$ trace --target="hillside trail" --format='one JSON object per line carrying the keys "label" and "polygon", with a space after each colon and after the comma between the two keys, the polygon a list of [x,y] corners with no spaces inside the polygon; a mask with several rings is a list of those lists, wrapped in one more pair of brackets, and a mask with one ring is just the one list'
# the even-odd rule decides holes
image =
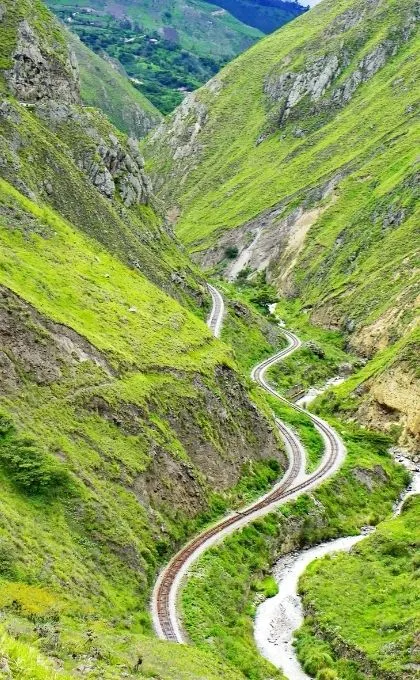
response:
{"label": "hillside trail", "polygon": [[[257,365],[251,372],[251,378],[262,388],[276,398],[288,404],[299,412],[304,413],[310,418],[324,441],[324,454],[319,466],[312,474],[306,474],[305,467],[306,456],[304,447],[295,433],[284,423],[276,417],[275,422],[284,441],[289,460],[289,465],[284,476],[269,492],[238,512],[234,512],[206,529],[184,546],[161,572],[154,587],[151,604],[154,628],[159,638],[180,643],[186,643],[187,639],[181,623],[179,608],[181,587],[189,569],[202,553],[236,530],[269,513],[281,505],[318,486],[338,470],[345,457],[345,448],[339,436],[330,425],[320,418],[284,398],[267,382],[266,374],[270,367],[285,359],[300,348],[302,344],[298,337],[290,331],[281,328],[288,342],[287,347]],[[225,310],[223,298],[218,290],[209,284],[213,305],[208,320],[208,326],[216,337],[220,336]]]}

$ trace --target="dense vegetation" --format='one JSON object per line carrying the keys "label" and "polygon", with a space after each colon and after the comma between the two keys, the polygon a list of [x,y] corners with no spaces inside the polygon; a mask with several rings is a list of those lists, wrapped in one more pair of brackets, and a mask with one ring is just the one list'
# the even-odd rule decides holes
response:
{"label": "dense vegetation", "polygon": [[163,114],[172,111],[182,100],[186,92],[196,89],[210,78],[231,58],[248,47],[260,37],[260,32],[236,20],[228,14],[219,12],[205,2],[190,2],[183,6],[171,2],[155,3],[126,2],[123,7],[107,6],[102,1],[88,2],[81,0],[49,0],[48,4],[72,31],[76,32],[86,45],[99,54],[103,53],[120,62],[130,77],[133,86],[143,93]]}
{"label": "dense vegetation", "polygon": [[416,650],[416,638],[419,628],[418,600],[420,596],[418,578],[420,538],[419,514],[420,510],[420,498],[416,496],[407,501],[400,517],[381,523],[376,533],[362,542],[348,554],[337,554],[313,562],[301,580],[300,586],[305,607],[309,615],[298,636],[297,650],[305,669],[314,676],[324,670],[327,679],[357,680],[364,677],[386,677],[386,673],[392,673],[392,677],[415,677],[418,658]]}
{"label": "dense vegetation", "polygon": [[134,138],[141,139],[154,127],[160,122],[162,118],[159,112],[139,90],[130,81],[123,67],[117,61],[107,60],[100,57],[82,43],[75,34],[68,31],[69,42],[78,60],[80,75],[81,97],[84,104],[102,110],[118,129]]}

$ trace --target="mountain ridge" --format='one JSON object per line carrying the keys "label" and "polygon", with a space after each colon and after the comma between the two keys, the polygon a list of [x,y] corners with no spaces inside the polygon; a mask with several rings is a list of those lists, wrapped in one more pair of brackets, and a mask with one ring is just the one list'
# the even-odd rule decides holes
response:
{"label": "mountain ridge", "polygon": [[69,42],[78,62],[80,77],[80,95],[84,104],[102,110],[119,130],[134,138],[141,139],[162,120],[162,115],[132,84],[121,66],[107,61],[87,48],[74,34],[69,31],[67,33]]}
{"label": "mountain ridge", "polygon": [[213,5],[199,0],[161,0],[158,4],[149,0],[140,4],[132,0],[110,3],[100,0],[89,3],[85,0],[49,0],[48,4],[71,30],[79,35],[85,43],[98,54],[105,54],[121,63],[129,74],[136,89],[143,93],[165,114],[171,111],[183,100],[185,93],[196,89],[218,71],[225,63],[257,41],[264,34],[255,27],[250,15],[259,15],[268,31],[294,18],[306,10],[296,3],[279,2],[281,8],[260,6],[260,2],[249,5],[242,0],[233,0],[231,10],[244,11],[249,23],[242,22],[220,4]]}

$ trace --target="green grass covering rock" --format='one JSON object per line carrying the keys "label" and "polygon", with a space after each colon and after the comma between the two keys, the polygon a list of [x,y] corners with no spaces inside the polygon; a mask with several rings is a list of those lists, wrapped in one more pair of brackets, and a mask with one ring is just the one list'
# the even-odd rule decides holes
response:
{"label": "green grass covering rock", "polygon": [[[2,370],[0,468],[2,486],[0,534],[4,545],[2,570],[5,599],[4,610],[9,633],[21,643],[41,648],[47,657],[59,658],[65,671],[72,673],[85,655],[91,659],[93,677],[117,678],[121,667],[131,672],[137,648],[137,633],[151,633],[148,609],[149,592],[158,568],[181,542],[230,504],[238,503],[267,488],[279,475],[283,457],[263,415],[258,415],[238,377],[234,377],[234,360],[228,347],[214,340],[202,320],[78,230],[49,207],[34,202],[2,180],[1,185],[1,260]],[[26,587],[41,588],[45,608],[31,614],[23,600],[15,606],[16,588],[24,595]],[[36,603],[35,590],[26,597]],[[208,662],[208,678],[215,661]]]}
{"label": "green grass covering rock", "polygon": [[[160,135],[152,138],[146,148],[151,167],[158,177],[166,176],[167,182],[158,182],[165,196],[179,202],[183,210],[178,231],[183,240],[195,249],[203,249],[214,242],[222,230],[238,226],[284,200],[297,203],[300,193],[323,182],[338,171],[344,171],[348,164],[356,168],[359,160],[371,156],[378,144],[400,125],[410,121],[404,115],[407,106],[413,105],[415,92],[402,84],[410,82],[411,62],[415,47],[413,40],[403,44],[400,33],[414,11],[410,0],[404,3],[389,2],[382,6],[372,5],[368,9],[353,0],[325,2],[259,43],[223,70],[214,83],[207,86],[191,97],[190,116],[194,121],[202,106],[209,114],[201,131],[199,153],[188,160],[192,168],[186,184],[178,185],[178,174],[185,171],[184,163],[176,165],[168,145],[169,133],[186,135],[189,119],[174,115]],[[308,96],[302,96],[289,118],[281,119],[281,96],[270,98],[268,84],[281,76],[285,63],[290,74],[303,72],[315,58],[327,59],[324,38],[330,37],[327,56],[336,57],[340,64],[347,46],[350,61],[326,86],[323,100],[316,107]],[[357,63],[389,34],[393,32],[397,54],[367,82],[362,84],[345,106],[335,106],[328,98],[354,71]],[[384,114],[383,105],[392,98],[394,106]],[[349,14],[360,15],[360,21],[348,22]],[[302,136],[294,134],[298,127],[304,128]],[[395,77],[403,78],[395,87],[392,83]]]}

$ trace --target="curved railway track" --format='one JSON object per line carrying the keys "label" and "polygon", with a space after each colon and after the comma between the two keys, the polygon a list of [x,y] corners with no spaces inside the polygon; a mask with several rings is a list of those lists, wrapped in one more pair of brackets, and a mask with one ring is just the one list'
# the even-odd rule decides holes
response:
{"label": "curved railway track", "polygon": [[[252,379],[273,396],[287,403],[297,410],[308,415],[322,436],[324,443],[324,456],[318,469],[310,475],[305,475],[305,455],[304,448],[295,434],[283,422],[276,418],[275,422],[286,445],[289,461],[289,466],[284,477],[264,496],[249,506],[221,520],[193,539],[176,554],[160,574],[154,589],[152,599],[152,607],[154,627],[159,638],[185,644],[186,638],[181,626],[177,612],[177,601],[183,579],[190,567],[202,553],[230,533],[267,513],[279,504],[285,502],[314,487],[331,475],[339,466],[345,454],[344,446],[336,433],[325,421],[288,401],[269,385],[265,377],[267,370],[273,365],[281,361],[298,349],[301,345],[299,338],[289,331],[283,330],[288,342],[288,346],[254,368],[251,374]],[[207,324],[217,338],[220,334],[224,312],[224,304],[222,296],[214,287],[209,285],[209,290],[212,296],[213,307]]]}
{"label": "curved railway track", "polygon": [[223,298],[219,291],[214,287],[210,284],[207,284],[210,293],[212,298],[212,309],[208,318],[207,323],[208,326],[212,331],[215,337],[219,337],[220,336],[225,310]]}

